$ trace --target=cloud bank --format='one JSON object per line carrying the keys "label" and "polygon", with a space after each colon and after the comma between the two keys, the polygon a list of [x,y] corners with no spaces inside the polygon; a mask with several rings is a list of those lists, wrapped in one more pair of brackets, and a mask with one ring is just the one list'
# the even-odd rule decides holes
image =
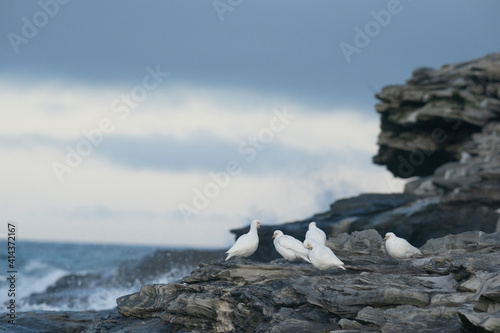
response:
{"label": "cloud bank", "polygon": [[[244,226],[253,218],[259,218],[265,223],[279,223],[303,218],[326,209],[333,200],[365,192],[389,192],[401,189],[401,182],[388,183],[386,171],[371,164],[378,128],[377,116],[366,117],[360,110],[350,109],[319,110],[281,100],[270,100],[243,92],[230,93],[184,86],[154,90],[123,120],[110,106],[122,94],[120,90],[51,84],[20,90],[8,82],[0,82],[0,97],[11,112],[8,120],[1,123],[0,149],[2,156],[1,182],[8,191],[3,191],[0,198],[4,214],[19,223],[21,238],[67,241],[86,241],[170,245],[225,246],[232,241],[227,229]],[[193,206],[197,191],[204,193],[204,185],[214,182],[214,174],[225,172],[229,161],[237,161],[239,169],[205,206],[186,220],[178,207],[182,204]],[[53,167],[54,160],[65,165],[70,151],[78,153],[85,140],[93,147],[70,172],[64,173],[60,182]],[[98,128],[102,119],[110,119],[114,130],[102,134],[99,141],[87,134]],[[275,119],[280,112],[290,114],[285,127]]]}

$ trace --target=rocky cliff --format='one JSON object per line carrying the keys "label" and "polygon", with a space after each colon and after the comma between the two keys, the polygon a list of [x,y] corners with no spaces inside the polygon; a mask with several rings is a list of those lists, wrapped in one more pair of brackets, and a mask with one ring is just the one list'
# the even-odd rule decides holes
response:
{"label": "rocky cliff", "polygon": [[85,333],[106,332],[325,332],[340,330],[346,332],[475,332],[500,332],[500,233],[487,234],[478,231],[429,240],[421,249],[425,258],[397,262],[386,254],[381,236],[373,229],[330,238],[328,244],[346,264],[347,271],[331,270],[322,273],[307,263],[289,263],[282,260],[266,263],[237,260],[226,262],[220,260],[204,263],[179,283],[150,285],[143,286],[140,292],[117,299],[119,314],[115,313],[94,320],[86,329]]}
{"label": "rocky cliff", "polygon": [[420,68],[414,71],[412,78],[408,80],[406,85],[386,86],[376,97],[382,101],[375,107],[381,116],[381,133],[378,140],[379,152],[373,159],[375,163],[385,165],[395,175],[403,178],[432,175],[437,168],[444,163],[461,160],[466,143],[472,140],[473,133],[481,132],[487,124],[500,119],[500,54],[492,54],[485,57],[467,62],[445,66],[440,69]]}
{"label": "rocky cliff", "polygon": [[[487,234],[478,230],[431,240],[421,247],[424,258],[399,261],[387,256],[380,234],[372,229],[349,234],[345,233],[329,239],[327,244],[344,262],[347,270],[331,270],[322,272],[305,263],[290,263],[280,259],[272,262],[255,262],[238,259],[225,262],[221,259],[201,263],[197,269],[177,283],[144,285],[139,292],[121,297],[117,300],[118,310],[80,313],[62,312],[37,312],[20,314],[15,327],[16,332],[192,332],[327,332],[340,330],[346,332],[500,332],[500,233]],[[5,314],[0,316],[0,329],[6,321]]]}

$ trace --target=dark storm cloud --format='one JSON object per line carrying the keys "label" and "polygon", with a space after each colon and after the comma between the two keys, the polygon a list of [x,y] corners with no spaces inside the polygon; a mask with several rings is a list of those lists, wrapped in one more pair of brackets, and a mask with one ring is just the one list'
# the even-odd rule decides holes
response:
{"label": "dark storm cloud", "polygon": [[[86,82],[93,85],[133,84],[142,77],[145,66],[158,64],[170,73],[169,84],[184,83],[223,89],[227,87],[252,90],[259,93],[292,98],[311,104],[343,106],[348,104],[366,108],[367,112],[373,112],[373,94],[386,84],[401,83],[410,76],[413,69],[421,65],[438,67],[446,63],[465,60],[499,50],[493,42],[500,27],[498,16],[500,3],[459,1],[422,2],[400,1],[398,11],[379,25],[379,31],[352,55],[350,64],[339,46],[342,42],[355,45],[356,27],[365,32],[366,24],[377,21],[372,11],[379,14],[395,1],[244,1],[232,11],[225,13],[222,22],[210,1],[74,1],[50,7],[56,0],[2,2],[0,6],[0,75],[26,78],[31,81],[53,79]],[[38,20],[41,26],[14,49],[9,32],[23,37],[23,25]],[[46,23],[40,12],[44,10],[39,3],[49,6]]]}

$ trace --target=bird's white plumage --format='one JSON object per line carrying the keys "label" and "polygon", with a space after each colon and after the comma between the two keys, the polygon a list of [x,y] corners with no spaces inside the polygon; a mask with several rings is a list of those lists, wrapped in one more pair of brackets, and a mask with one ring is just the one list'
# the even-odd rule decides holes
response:
{"label": "bird's white plumage", "polygon": [[251,255],[256,251],[258,247],[259,241],[257,230],[260,226],[261,222],[257,220],[252,220],[251,225],[249,232],[240,236],[235,243],[226,253],[228,255],[225,260],[227,260],[232,257],[247,257]]}
{"label": "bird's white plumage", "polygon": [[308,231],[306,232],[305,239],[310,239],[320,244],[325,245],[326,245],[326,236],[325,232],[317,227],[315,222],[311,222],[309,225]]}
{"label": "bird's white plumage", "polygon": [[274,245],[278,253],[280,253],[286,260],[293,261],[297,259],[301,259],[307,262],[311,262],[308,258],[308,250],[304,246],[302,242],[289,235],[284,235],[282,231],[276,230],[273,234],[274,241]]}
{"label": "bird's white plumage", "polygon": [[332,268],[340,268],[346,270],[344,267],[344,263],[335,255],[331,249],[326,246],[314,241],[315,240],[307,239],[304,242],[304,246],[309,250],[308,257],[311,263],[317,268],[321,270]]}
{"label": "bird's white plumage", "polygon": [[385,239],[385,246],[388,253],[391,257],[398,259],[404,259],[416,256],[422,256],[421,251],[417,248],[413,246],[406,240],[397,236],[394,233],[390,232],[385,235],[384,241]]}

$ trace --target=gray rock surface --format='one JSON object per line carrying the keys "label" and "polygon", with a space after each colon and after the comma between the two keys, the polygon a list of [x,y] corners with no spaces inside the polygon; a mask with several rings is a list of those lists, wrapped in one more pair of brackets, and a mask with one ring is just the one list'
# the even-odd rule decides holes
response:
{"label": "gray rock surface", "polygon": [[[385,253],[381,236],[373,229],[329,238],[328,244],[346,264],[347,271],[331,270],[323,273],[307,263],[289,263],[282,261],[268,263],[239,260],[232,262],[215,261],[204,263],[179,283],[150,285],[143,286],[140,292],[117,299],[118,309],[124,320],[139,318],[151,333],[164,330],[207,332],[286,332],[292,330],[298,332],[314,332],[343,330],[395,332],[457,332],[461,329],[472,333],[483,329],[487,332],[497,332],[500,318],[500,233],[469,232],[430,240],[421,248],[425,258],[405,260],[400,264]],[[114,322],[108,322],[109,332],[119,331],[125,321],[115,317]],[[93,322],[93,327],[103,327],[101,322]],[[86,332],[101,332],[90,328]]]}
{"label": "gray rock surface", "polygon": [[468,232],[430,240],[421,248],[424,258],[404,260],[400,263],[386,254],[381,235],[373,229],[341,234],[328,240],[327,244],[346,264],[347,271],[335,269],[322,272],[307,263],[290,263],[284,260],[277,260],[270,263],[238,259],[227,263],[221,259],[202,263],[192,273],[177,283],[144,285],[139,292],[121,297],[117,300],[118,310],[95,312],[42,312],[19,313],[15,327],[8,326],[6,318],[1,318],[0,329],[9,332],[215,332],[343,332],[500,332],[500,233]]}

